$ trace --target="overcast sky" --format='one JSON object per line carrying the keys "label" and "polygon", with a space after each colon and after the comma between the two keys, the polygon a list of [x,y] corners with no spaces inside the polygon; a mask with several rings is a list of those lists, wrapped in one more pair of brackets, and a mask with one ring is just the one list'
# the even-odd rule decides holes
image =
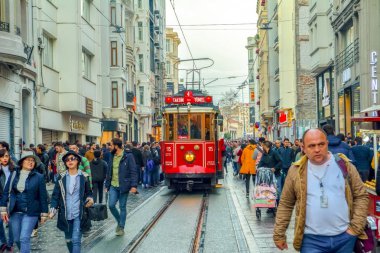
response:
{"label": "overcast sky", "polygon": [[[209,24],[232,24],[253,23],[257,23],[256,4],[257,0],[174,0],[174,6],[194,58],[212,58],[216,63],[210,68],[202,70],[202,78],[205,78],[205,83],[212,81],[215,78],[220,78],[232,76],[243,76],[238,78],[226,79],[219,80],[209,84],[206,87],[210,94],[214,96],[215,101],[220,99],[222,92],[227,91],[231,88],[235,89],[247,78],[248,70],[248,55],[245,47],[247,43],[247,37],[256,35],[256,24],[221,26],[214,25],[208,26],[186,26],[186,25]],[[173,27],[175,31],[179,34],[181,41],[179,48],[179,55],[180,59],[189,59],[191,58],[184,39],[177,22],[170,0],[166,0],[166,21],[167,27]],[[248,102],[248,86],[244,91],[244,102]],[[207,65],[207,63],[196,62],[197,67]],[[184,72],[180,72],[180,78],[184,78]],[[241,90],[239,93],[241,98]]]}

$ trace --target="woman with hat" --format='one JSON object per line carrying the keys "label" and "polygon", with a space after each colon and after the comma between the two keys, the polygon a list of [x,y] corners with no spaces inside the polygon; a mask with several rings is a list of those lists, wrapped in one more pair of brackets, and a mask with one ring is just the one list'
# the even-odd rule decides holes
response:
{"label": "woman with hat", "polygon": [[81,246],[81,242],[82,230],[85,229],[88,219],[87,212],[85,211],[85,207],[89,207],[93,205],[92,191],[86,174],[79,169],[79,165],[81,161],[81,158],[76,152],[69,150],[62,158],[67,170],[64,175],[59,175],[53,193],[51,201],[51,207],[49,217],[53,218],[58,209],[58,214],[57,227],[64,232],[67,246],[70,253],[76,253],[80,252]]}
{"label": "woman with hat", "polygon": [[41,223],[44,223],[48,217],[48,210],[47,193],[43,174],[38,173],[35,169],[39,160],[32,152],[24,152],[18,163],[19,169],[11,173],[6,184],[0,204],[1,208],[0,208],[2,220],[9,223],[13,232],[14,239],[21,253],[30,252],[30,237],[33,229],[37,223],[40,215],[41,217]]}

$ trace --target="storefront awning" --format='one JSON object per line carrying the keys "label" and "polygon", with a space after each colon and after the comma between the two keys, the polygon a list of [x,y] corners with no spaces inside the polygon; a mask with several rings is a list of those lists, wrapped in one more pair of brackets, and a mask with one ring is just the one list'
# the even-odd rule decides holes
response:
{"label": "storefront awning", "polygon": [[353,117],[352,116],[351,121],[356,122],[380,122],[380,117]]}
{"label": "storefront awning", "polygon": [[362,111],[361,112],[361,113],[365,113],[375,111],[379,111],[380,109],[380,105],[374,105]]}

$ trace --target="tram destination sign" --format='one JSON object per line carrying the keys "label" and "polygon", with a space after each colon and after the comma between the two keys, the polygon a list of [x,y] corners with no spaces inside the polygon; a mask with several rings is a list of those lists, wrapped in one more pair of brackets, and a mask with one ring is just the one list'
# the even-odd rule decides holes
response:
{"label": "tram destination sign", "polygon": [[189,103],[193,104],[197,104],[212,103],[212,97],[210,96],[193,96],[193,93],[190,91],[186,91],[184,94],[184,96],[172,96],[174,97],[169,96],[165,98],[165,103],[168,104],[185,104]]}

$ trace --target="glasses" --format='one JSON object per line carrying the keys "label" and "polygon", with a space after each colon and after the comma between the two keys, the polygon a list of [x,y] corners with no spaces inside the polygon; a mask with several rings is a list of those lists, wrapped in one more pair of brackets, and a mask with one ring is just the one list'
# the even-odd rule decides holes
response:
{"label": "glasses", "polygon": [[74,161],[78,159],[75,157],[69,157],[65,159],[65,162],[72,161]]}

